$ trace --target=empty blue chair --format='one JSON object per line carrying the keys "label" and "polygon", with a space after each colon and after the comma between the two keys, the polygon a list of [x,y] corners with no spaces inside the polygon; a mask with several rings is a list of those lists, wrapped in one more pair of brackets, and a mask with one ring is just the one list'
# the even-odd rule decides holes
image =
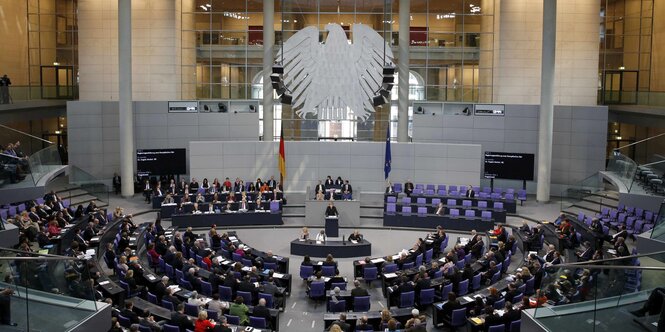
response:
{"label": "empty blue chair", "polygon": [[453,310],[451,317],[450,326],[454,328],[463,326],[467,324],[466,309],[464,308],[461,309]]}
{"label": "empty blue chair", "polygon": [[455,185],[450,185],[448,189],[449,192],[454,191],[456,192],[458,189],[459,188]]}
{"label": "empty blue chair", "polygon": [[398,268],[397,264],[393,263],[389,264],[387,264],[383,266],[383,269],[385,273],[393,273],[397,271],[398,269]]}
{"label": "empty blue chair", "polygon": [[479,290],[481,286],[481,276],[480,274],[476,274],[472,279],[472,290],[475,291]]}
{"label": "empty blue chair", "polygon": [[168,278],[173,278],[174,276],[174,270],[172,266],[166,263],[165,264],[165,270],[166,276],[170,277]]}
{"label": "empty blue chair", "polygon": [[264,262],[263,265],[264,269],[275,270],[277,270],[277,263],[273,262]]}
{"label": "empty blue chair", "polygon": [[167,324],[164,324],[162,327],[162,331],[165,332],[180,332],[180,328],[179,326],[175,326]]}
{"label": "empty blue chair", "polygon": [[491,220],[492,218],[492,212],[490,211],[481,211],[481,218],[484,220]]}
{"label": "empty blue chair", "polygon": [[265,318],[263,317],[259,317],[251,316],[249,317],[250,321],[250,326],[259,329],[263,329],[267,328],[267,323]]}
{"label": "empty blue chair", "polygon": [[409,206],[402,206],[402,215],[409,216],[407,215],[411,215],[411,207]]}
{"label": "empty blue chair", "polygon": [[515,199],[514,193],[506,193],[505,196],[505,200],[510,201],[514,201]]}
{"label": "empty blue chair", "polygon": [[188,316],[198,317],[199,309],[198,305],[194,304],[186,303],[184,303],[185,307],[185,314],[190,315]]}
{"label": "empty blue chair", "polygon": [[431,248],[425,252],[425,263],[429,264],[432,260],[433,254],[433,249]]}
{"label": "empty blue chair", "polygon": [[455,206],[457,205],[457,201],[454,199],[447,199],[447,201],[446,205],[451,206]]}
{"label": "empty blue chair", "polygon": [[400,297],[399,308],[403,308],[412,307],[414,306],[415,292],[413,291],[409,291],[411,292],[405,292],[400,294]]}
{"label": "empty blue chair", "polygon": [[447,301],[448,293],[450,293],[452,291],[453,285],[452,283],[448,283],[442,287],[441,294],[441,299],[445,301],[446,299]]}
{"label": "empty blue chair", "polygon": [[278,201],[271,201],[270,204],[270,213],[274,214],[279,213],[280,209],[280,202]]}
{"label": "empty blue chair", "polygon": [[235,325],[240,325],[240,321],[238,316],[231,315],[227,314],[223,315],[227,318],[227,322],[230,324]]}
{"label": "empty blue chair", "polygon": [[221,284],[218,288],[219,295],[221,300],[226,301],[233,301],[232,290],[232,288],[225,286],[221,286]]}
{"label": "empty blue chair", "polygon": [[493,284],[497,282],[499,280],[501,272],[499,271],[500,272],[496,272],[492,277],[490,283]]}
{"label": "empty blue chair", "polygon": [[417,198],[417,200],[416,204],[421,206],[426,204],[426,198],[422,197],[418,197],[420,198]]}
{"label": "empty blue chair", "polygon": [[157,299],[156,295],[155,295],[150,292],[147,293],[148,300],[149,302],[157,305]]}
{"label": "empty blue chair", "polygon": [[420,254],[416,256],[415,266],[421,266],[423,262],[423,254]]}
{"label": "empty blue chair", "polygon": [[192,284],[184,279],[180,279],[179,281],[179,285],[188,290],[194,290]]}
{"label": "empty blue chair", "polygon": [[501,310],[504,308],[505,304],[505,300],[506,299],[502,298],[501,299],[494,302],[493,307],[494,309]]}
{"label": "empty blue chair", "polygon": [[340,312],[345,312],[346,310],[346,300],[340,300],[336,302],[335,302],[331,300],[331,301],[328,302],[328,311],[333,313]]}
{"label": "empty blue chair", "polygon": [[213,293],[212,289],[212,285],[208,282],[202,280],[200,283],[201,283],[201,293],[209,297],[212,297],[212,293]]}
{"label": "empty blue chair", "polygon": [[434,207],[436,207],[441,203],[441,199],[439,198],[433,198],[432,200],[432,204],[430,204]]}
{"label": "empty blue chair", "polygon": [[327,277],[331,277],[335,275],[335,266],[328,266],[324,265],[321,269],[323,276]]}
{"label": "empty blue chair", "polygon": [[470,200],[463,200],[462,202],[462,206],[465,207],[471,207],[472,205],[472,201]]}
{"label": "empty blue chair", "polygon": [[417,211],[417,215],[420,217],[425,217],[427,214],[427,209],[428,208],[420,206],[422,207],[418,207]]}
{"label": "empty blue chair", "polygon": [[477,211],[473,210],[467,209],[469,210],[465,210],[465,217],[474,217],[476,216],[476,212]]}
{"label": "empty blue chair", "polygon": [[172,302],[164,300],[162,300],[162,307],[171,311],[175,311],[175,308]]}
{"label": "empty blue chair", "polygon": [[[363,270],[363,278],[367,283],[371,283],[373,281],[378,279],[378,271],[377,267],[365,267]],[[397,265],[393,264],[396,269]]]}
{"label": "empty blue chair", "polygon": [[415,266],[415,262],[411,262],[403,264],[402,269],[405,270],[413,268]]}
{"label": "empty blue chair", "polygon": [[313,282],[310,284],[309,295],[310,298],[317,300],[324,298],[325,298],[325,283],[324,281],[321,281],[317,282]]}
{"label": "empty blue chair", "polygon": [[392,215],[396,214],[396,204],[394,203],[387,203],[386,208],[386,212],[387,214]]}
{"label": "empty blue chair", "polygon": [[354,307],[353,311],[358,312],[366,312],[370,310],[370,296],[364,296],[360,297],[354,297],[353,299],[353,303]]}
{"label": "empty blue chair", "polygon": [[466,295],[468,292],[469,281],[468,279],[458,283],[458,295],[461,296]]}
{"label": "empty blue chair", "polygon": [[450,209],[450,216],[453,217],[458,217],[460,216],[459,209]]}
{"label": "empty blue chair", "polygon": [[395,196],[388,196],[387,199],[387,203],[396,203],[397,199],[397,197]]}
{"label": "empty blue chair", "polygon": [[493,208],[499,210],[503,210],[504,208],[503,202],[494,202],[493,204]]}
{"label": "empty blue chair", "polygon": [[478,208],[487,208],[487,201],[478,201]]}
{"label": "empty blue chair", "polygon": [[402,203],[403,205],[407,205],[411,204],[411,197],[403,197],[402,199]]}
{"label": "empty blue chair", "polygon": [[400,183],[395,183],[393,186],[394,192],[397,193],[401,193],[403,190],[402,184]]}
{"label": "empty blue chair", "polygon": [[237,296],[239,296],[243,298],[245,304],[249,305],[253,304],[253,302],[252,293],[250,292],[241,291],[237,291]]}
{"label": "empty blue chair", "polygon": [[505,325],[503,324],[499,324],[501,325],[494,325],[489,327],[488,332],[504,332],[505,330]]}
{"label": "empty blue chair", "polygon": [[126,328],[130,328],[131,324],[131,323],[130,319],[125,317],[121,315],[118,315],[118,320],[121,326]]}
{"label": "empty blue chair", "polygon": [[426,289],[422,289],[420,290],[419,303],[420,306],[428,305],[433,303],[434,302],[435,290],[434,288],[430,288]]}
{"label": "empty blue chair", "polygon": [[511,322],[509,328],[509,332],[520,332],[521,324],[521,320],[516,320]]}

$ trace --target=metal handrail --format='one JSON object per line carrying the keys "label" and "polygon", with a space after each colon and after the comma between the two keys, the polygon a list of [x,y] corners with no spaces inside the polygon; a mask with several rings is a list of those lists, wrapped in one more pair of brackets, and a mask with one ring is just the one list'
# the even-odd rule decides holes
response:
{"label": "metal handrail", "polygon": [[11,130],[15,132],[20,133],[29,137],[45,142],[50,144],[54,144],[54,143],[45,139],[32,135],[16,129],[0,124],[0,127]]}
{"label": "metal handrail", "polygon": [[663,133],[650,137],[634,142],[618,148],[615,148],[614,151],[617,151],[634,145],[639,144],[646,141],[660,137],[665,135],[665,133]]}
{"label": "metal handrail", "polygon": [[10,248],[0,247],[0,251],[5,251],[23,254],[28,254],[33,256],[31,257],[19,256],[13,257],[5,256],[0,258],[0,260],[8,259],[15,260],[83,260],[85,259],[80,259],[76,257],[56,255],[52,254],[44,254],[33,252],[28,252],[20,250]]}

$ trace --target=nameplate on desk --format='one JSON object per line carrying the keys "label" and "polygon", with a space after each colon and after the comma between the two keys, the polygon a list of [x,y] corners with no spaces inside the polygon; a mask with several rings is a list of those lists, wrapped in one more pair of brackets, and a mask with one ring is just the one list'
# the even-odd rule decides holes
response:
{"label": "nameplate on desk", "polygon": [[138,239],[135,237],[130,237],[130,241],[135,241]]}
{"label": "nameplate on desk", "polygon": [[316,244],[321,244],[324,242],[320,241],[316,241]]}
{"label": "nameplate on desk", "polygon": [[323,264],[322,260],[321,262],[320,260],[316,265],[322,266]]}
{"label": "nameplate on desk", "polygon": [[103,285],[102,286],[110,283],[110,281],[106,280],[104,281],[99,282],[99,285]]}
{"label": "nameplate on desk", "polygon": [[100,240],[100,238],[98,237],[94,237],[89,241],[94,242],[99,242]]}
{"label": "nameplate on desk", "polygon": [[64,227],[65,228],[67,229],[75,226],[75,224],[69,224]]}

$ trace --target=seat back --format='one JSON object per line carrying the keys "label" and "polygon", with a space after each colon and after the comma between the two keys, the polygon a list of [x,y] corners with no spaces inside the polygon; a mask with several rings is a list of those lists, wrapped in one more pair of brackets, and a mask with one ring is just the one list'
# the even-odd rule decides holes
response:
{"label": "seat back", "polygon": [[435,207],[439,207],[437,206],[441,203],[441,199],[439,198],[433,198],[432,201],[432,206]]}
{"label": "seat back", "polygon": [[225,286],[220,285],[218,288],[219,295],[221,300],[226,301],[231,301],[233,300],[232,293],[232,288]]}
{"label": "seat back", "polygon": [[500,298],[502,299],[496,301],[493,305],[494,308],[498,310],[500,310],[504,308],[505,304],[505,300],[504,298]]}
{"label": "seat back", "polygon": [[341,290],[346,290],[347,286],[347,283],[345,282],[341,282],[337,283],[332,283],[331,286],[332,289],[339,288]]}
{"label": "seat back", "polygon": [[490,211],[481,211],[481,218],[484,220],[491,220],[492,218],[492,212]]}
{"label": "seat back", "polygon": [[400,308],[413,307],[414,303],[415,294],[414,290],[409,292],[405,292],[400,294],[400,301],[399,306]]}
{"label": "seat back", "polygon": [[303,279],[308,279],[311,275],[312,277],[314,269],[313,266],[301,265],[300,268],[300,277]]}
{"label": "seat back", "polygon": [[118,315],[118,320],[121,326],[126,328],[130,328],[131,324],[131,323],[130,319],[125,317],[121,315]]}
{"label": "seat back", "polygon": [[476,274],[472,279],[472,290],[475,291],[479,290],[480,288],[481,280],[481,276],[480,274]]}
{"label": "seat back", "polygon": [[458,295],[461,296],[466,295],[468,292],[469,281],[468,279],[458,283]]}
{"label": "seat back", "polygon": [[279,201],[271,201],[270,204],[270,212],[273,213],[279,213],[280,209],[280,205]]}
{"label": "seat back", "polygon": [[175,308],[173,303],[169,301],[163,300],[162,301],[162,307],[171,311],[175,311]]}
{"label": "seat back", "polygon": [[471,207],[472,205],[472,201],[470,200],[463,200],[462,202],[462,206],[465,207]]}
{"label": "seat back", "polygon": [[195,317],[198,317],[199,309],[198,305],[195,304],[185,303],[185,314]]}
{"label": "seat back", "polygon": [[[365,267],[363,270],[363,279],[367,281],[377,280],[378,276],[378,271],[377,267]],[[397,265],[393,264],[396,269]],[[389,266],[385,266],[386,268]]]}
{"label": "seat back", "polygon": [[429,248],[425,253],[425,263],[429,264],[432,260],[433,254],[433,248]]}
{"label": "seat back", "polygon": [[162,327],[162,331],[165,332],[180,332],[180,330],[179,326],[175,326],[167,324],[164,324]]}
{"label": "seat back", "polygon": [[200,283],[201,285],[201,293],[209,297],[212,297],[212,293],[213,293],[212,289],[212,285],[208,282],[202,280]]}
{"label": "seat back", "polygon": [[462,309],[453,310],[451,317],[451,324],[453,327],[457,327],[461,326],[466,325],[466,308],[462,308]]}
{"label": "seat back", "polygon": [[356,312],[366,312],[370,310],[370,296],[363,296],[361,297],[354,297],[353,299],[354,309],[352,309]]}
{"label": "seat back", "polygon": [[328,303],[328,311],[333,312],[345,312],[346,310],[346,300],[340,300],[336,302],[335,302],[331,300]]}
{"label": "seat back", "polygon": [[497,325],[489,326],[488,332],[504,332],[505,330],[505,325],[503,324],[499,324],[501,325]]}
{"label": "seat back", "polygon": [[417,204],[420,205],[425,205],[426,203],[426,198],[422,197],[418,197],[417,200]]}
{"label": "seat back", "polygon": [[155,295],[150,292],[148,292],[147,295],[148,300],[150,303],[157,304],[157,299],[156,295]]}
{"label": "seat back", "polygon": [[418,207],[417,214],[420,217],[425,217],[427,214],[427,208],[422,206],[420,207]]}
{"label": "seat back", "polygon": [[231,315],[227,314],[223,315],[227,318],[227,322],[230,324],[235,325],[240,325],[240,321],[239,316]]}
{"label": "seat back", "polygon": [[321,269],[323,276],[327,277],[331,277],[335,275],[335,266],[328,266],[324,265]]}
{"label": "seat back", "polygon": [[511,322],[509,328],[509,332],[520,332],[521,324],[521,320],[516,320]]}
{"label": "seat back", "polygon": [[493,206],[494,209],[503,210],[504,208],[503,202],[495,202],[494,201]]}
{"label": "seat back", "polygon": [[434,301],[435,289],[433,288],[430,288],[426,289],[421,289],[420,292],[419,301],[419,305],[428,305],[433,303]]}
{"label": "seat back", "polygon": [[266,307],[271,308],[275,307],[274,306],[274,299],[272,295],[270,294],[264,293],[260,293],[259,291],[258,296],[258,298],[261,299],[261,298],[265,299],[266,303]]}
{"label": "seat back", "polygon": [[475,217],[476,215],[476,210],[467,209],[469,210],[465,210],[465,217]]}
{"label": "seat back", "polygon": [[478,201],[478,208],[487,208],[487,201]]}
{"label": "seat back", "polygon": [[387,203],[396,203],[397,199],[397,197],[395,196],[388,196],[387,199]]}
{"label": "seat back", "polygon": [[460,215],[459,213],[459,209],[450,209],[450,215],[454,217],[458,217]]}
{"label": "seat back", "polygon": [[267,323],[265,318],[263,317],[259,317],[251,316],[249,317],[250,321],[250,326],[256,328],[263,329],[267,328]]}
{"label": "seat back", "polygon": [[319,282],[312,282],[310,286],[310,291],[309,296],[312,297],[320,297],[325,295],[325,282],[321,281],[317,281]]}
{"label": "seat back", "polygon": [[394,203],[387,203],[386,208],[386,210],[387,214],[391,214],[392,215],[396,214],[396,204]]}
{"label": "seat back", "polygon": [[447,199],[446,205],[451,206],[455,206],[457,205],[457,201],[454,199]]}
{"label": "seat back", "polygon": [[412,211],[411,210],[411,206],[402,206],[402,214],[405,215],[410,215]]}
{"label": "seat back", "polygon": [[393,273],[397,271],[398,269],[398,268],[397,264],[393,263],[389,264],[387,264],[383,266],[383,269],[385,273]]}
{"label": "seat back", "polygon": [[249,305],[253,304],[253,302],[252,293],[250,292],[241,291],[237,291],[237,296],[239,296],[243,298],[245,304]]}

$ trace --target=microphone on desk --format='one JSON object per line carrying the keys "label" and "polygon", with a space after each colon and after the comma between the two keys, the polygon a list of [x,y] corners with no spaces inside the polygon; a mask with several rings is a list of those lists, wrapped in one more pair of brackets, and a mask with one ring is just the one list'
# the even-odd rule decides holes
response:
{"label": "microphone on desk", "polygon": [[346,245],[345,239],[345,235],[342,235],[342,239],[343,245]]}

